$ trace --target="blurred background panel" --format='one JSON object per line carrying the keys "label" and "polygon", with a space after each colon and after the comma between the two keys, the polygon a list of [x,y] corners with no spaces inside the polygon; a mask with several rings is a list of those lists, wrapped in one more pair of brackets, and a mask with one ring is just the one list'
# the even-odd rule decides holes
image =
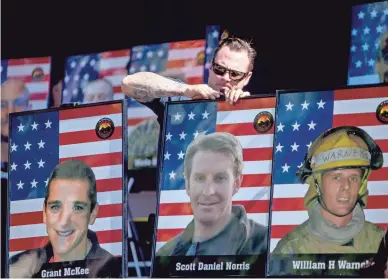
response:
{"label": "blurred background panel", "polygon": [[[19,111],[41,109],[47,108],[48,104],[50,82],[51,64],[51,57],[45,57],[24,58],[16,59],[7,59],[1,60],[1,70],[2,96],[2,100],[6,100],[10,102],[10,106]],[[26,102],[24,102],[19,98],[23,97]],[[24,104],[23,108],[18,104]],[[14,112],[14,110],[10,110],[9,113]],[[14,106],[12,106],[12,99]],[[5,107],[7,110],[9,107]]]}
{"label": "blurred background panel", "polygon": [[62,104],[78,102],[79,103],[91,103],[122,99],[124,95],[121,91],[121,81],[127,75],[126,66],[130,59],[130,49],[123,49],[125,50],[105,51],[105,52],[71,56],[66,59],[64,79],[62,95]]}
{"label": "blurred background panel", "polygon": [[361,5],[357,5],[352,8],[350,50],[347,85],[352,85],[375,84],[388,82],[388,1],[380,1],[382,2],[370,3]]}
{"label": "blurred background panel", "polygon": [[[6,198],[7,194],[8,164],[9,134],[9,113],[33,110],[43,109],[47,108],[50,97],[50,86],[51,56],[33,57],[27,58],[5,59],[1,59],[1,183],[2,187],[1,196]],[[2,199],[2,211],[7,208],[7,204]]]}

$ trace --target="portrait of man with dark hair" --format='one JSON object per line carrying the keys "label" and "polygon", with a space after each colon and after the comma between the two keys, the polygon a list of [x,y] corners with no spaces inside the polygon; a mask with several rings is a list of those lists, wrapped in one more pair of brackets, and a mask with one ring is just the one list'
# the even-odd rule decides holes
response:
{"label": "portrait of man with dark hair", "polygon": [[85,162],[78,160],[68,160],[57,165],[49,178],[43,205],[43,222],[46,226],[47,233],[49,241],[45,246],[37,249],[25,251],[15,255],[9,261],[9,271],[10,277],[31,277],[39,271],[43,264],[48,263],[102,259],[107,262],[112,260],[113,256],[100,246],[96,233],[89,229],[89,226],[94,224],[97,217],[99,206],[97,200],[96,179],[92,169]]}

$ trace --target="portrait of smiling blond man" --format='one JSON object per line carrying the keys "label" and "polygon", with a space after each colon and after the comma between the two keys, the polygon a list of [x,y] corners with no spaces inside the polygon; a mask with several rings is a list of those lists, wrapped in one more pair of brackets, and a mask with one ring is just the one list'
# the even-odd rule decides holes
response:
{"label": "portrait of smiling blond man", "polygon": [[98,213],[98,207],[95,176],[92,169],[85,163],[79,160],[68,160],[57,165],[51,174],[47,186],[43,205],[43,222],[46,226],[46,229],[49,241],[44,247],[33,250],[25,251],[14,256],[10,260],[10,264],[9,269],[10,277],[31,277],[40,270],[43,264],[50,263],[85,260],[102,259],[106,262],[114,258],[112,255],[100,246],[96,233],[89,229],[89,226],[94,224]]}
{"label": "portrait of smiling blond man", "polygon": [[267,245],[267,228],[248,218],[246,210],[243,205],[232,205],[233,196],[239,191],[243,178],[243,164],[242,147],[238,139],[230,133],[217,132],[206,135],[200,135],[188,146],[184,161],[185,184],[186,192],[190,199],[190,203],[194,217],[183,232],[166,243],[156,252],[156,256],[185,256],[208,255],[257,255],[265,252]]}

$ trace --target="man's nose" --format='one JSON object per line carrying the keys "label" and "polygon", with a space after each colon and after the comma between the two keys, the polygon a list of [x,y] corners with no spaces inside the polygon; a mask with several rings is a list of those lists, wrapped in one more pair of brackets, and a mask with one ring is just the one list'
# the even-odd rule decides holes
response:
{"label": "man's nose", "polygon": [[226,73],[221,77],[223,80],[230,82],[228,81],[231,81],[231,79],[228,71],[224,72]]}
{"label": "man's nose", "polygon": [[64,207],[64,209],[63,207],[59,216],[59,225],[63,227],[64,226],[68,225],[70,222],[72,214],[72,212],[71,208],[68,208]]}
{"label": "man's nose", "polygon": [[341,188],[345,190],[349,190],[351,188],[349,179],[344,179],[343,183],[341,184]]}
{"label": "man's nose", "polygon": [[212,181],[208,181],[204,187],[203,190],[203,195],[207,195],[209,196],[215,194],[215,189],[214,185]]}

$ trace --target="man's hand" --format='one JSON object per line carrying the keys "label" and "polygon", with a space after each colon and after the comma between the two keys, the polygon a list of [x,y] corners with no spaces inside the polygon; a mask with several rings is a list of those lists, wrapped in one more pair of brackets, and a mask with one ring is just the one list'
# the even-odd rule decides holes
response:
{"label": "man's hand", "polygon": [[233,90],[225,90],[225,100],[231,104],[235,103],[236,102],[241,98],[243,98],[251,95],[250,94],[250,93],[246,91],[244,91],[240,89],[235,90],[231,89]]}
{"label": "man's hand", "polygon": [[213,89],[207,85],[205,84],[200,84],[196,85],[187,85],[186,89],[184,90],[183,95],[192,99],[210,99],[215,100],[215,99],[220,97],[221,93]]}
{"label": "man's hand", "polygon": [[9,277],[12,278],[31,278],[35,273],[39,271],[43,264],[43,263],[42,259],[39,259],[38,254],[39,253],[35,252],[35,251],[21,256],[18,260],[18,261],[14,263],[9,266]]}

